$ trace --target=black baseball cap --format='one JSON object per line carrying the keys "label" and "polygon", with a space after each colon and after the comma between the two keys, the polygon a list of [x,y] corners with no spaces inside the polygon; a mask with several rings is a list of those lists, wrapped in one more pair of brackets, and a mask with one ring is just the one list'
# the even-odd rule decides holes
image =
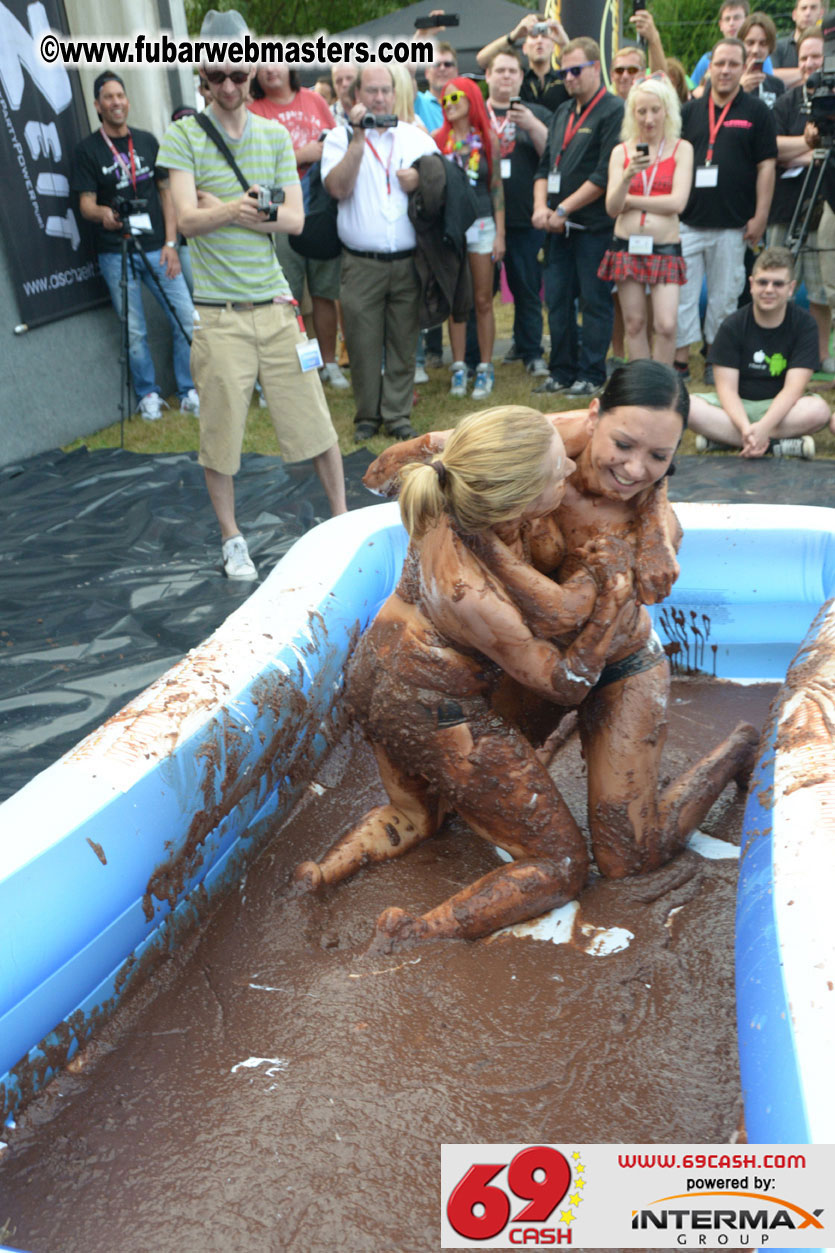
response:
{"label": "black baseball cap", "polygon": [[94,99],[98,99],[103,86],[109,81],[115,80],[124,88],[125,86],[124,81],[119,75],[112,71],[106,71],[96,77],[93,86]]}

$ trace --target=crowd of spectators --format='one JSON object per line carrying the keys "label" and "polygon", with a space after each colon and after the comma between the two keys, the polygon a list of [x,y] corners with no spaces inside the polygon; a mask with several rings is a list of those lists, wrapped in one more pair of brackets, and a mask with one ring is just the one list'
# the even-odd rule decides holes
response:
{"label": "crowd of spectators", "polygon": [[[476,53],[484,77],[461,74],[448,26],[420,32],[436,42],[422,88],[414,68],[338,65],[309,88],[285,65],[201,67],[202,116],[179,116],[162,140],[128,126],[125,87],[115,73],[100,75],[94,91],[101,125],[75,152],[74,181],[84,216],[93,221],[101,268],[121,313],[120,257],[127,228],[113,202],[142,193],[150,202],[146,266],[129,257],[130,364],[141,416],[154,421],[162,414],[137,290],[152,269],[180,317],[171,319],[180,407],[201,418],[200,457],[223,537],[225,570],[232,577],[256,577],[234,515],[234,487],[246,408],[256,380],[272,413],[285,460],[313,459],[336,513],[344,508],[344,490],[323,387],[354,391],[356,441],[381,433],[408,439],[416,389],[442,361],[442,322],[448,320],[452,397],[485,401],[494,390],[494,300],[501,265],[514,304],[513,342],[503,362],[521,362],[535,391],[590,399],[619,360],[651,357],[674,366],[686,382],[702,347],[704,383],[720,395],[696,403],[699,448],[739,447],[744,455],[814,455],[813,430],[834,422],[824,401],[803,397],[814,369],[835,373],[829,342],[835,287],[835,195],[826,179],[799,249],[795,246],[806,173],[821,142],[808,114],[809,78],[822,66],[821,0],[797,0],[793,30],[780,38],[768,14],[749,11],[747,0],[722,0],[717,38],[690,73],[667,54],[650,11],[637,10],[608,67],[593,37],[531,12]],[[728,343],[744,354],[765,325],[770,333],[787,318],[802,325],[802,352],[774,396],[745,396],[746,380],[776,354],[754,346],[754,360],[729,364]],[[335,202],[335,256],[306,253],[296,241],[317,192]],[[455,291],[421,234],[432,214],[456,247]],[[242,33],[246,20],[230,10],[208,14],[202,35],[213,38]],[[270,221],[252,198],[259,186],[281,186],[283,199]],[[193,303],[179,269],[184,235],[190,239]],[[217,131],[245,173],[237,175],[210,132]],[[792,298],[801,283],[811,312],[799,311]],[[256,331],[263,304],[277,324]],[[543,292],[551,350],[543,342]],[[743,330],[733,321],[750,300]],[[764,247],[770,271],[754,260]]]}

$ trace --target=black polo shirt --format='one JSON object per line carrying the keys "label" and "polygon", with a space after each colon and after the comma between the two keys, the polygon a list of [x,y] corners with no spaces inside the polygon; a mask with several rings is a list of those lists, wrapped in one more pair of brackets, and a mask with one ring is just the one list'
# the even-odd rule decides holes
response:
{"label": "black polo shirt", "polygon": [[[604,190],[604,196],[570,214],[572,221],[592,232],[612,231],[612,220],[605,210],[605,191],[608,180],[608,165],[611,152],[619,140],[624,108],[620,98],[606,91],[574,135],[559,159],[560,192],[548,196],[549,207],[554,208],[588,180]],[[550,121],[548,139],[535,176],[546,180],[553,170],[557,156],[561,153],[567,125],[577,105],[571,100],[560,106]]]}
{"label": "black polo shirt", "polygon": [[[540,161],[539,155],[528,133],[517,127],[514,143],[508,154],[502,146],[502,153],[510,157],[510,178],[503,180],[505,204],[505,222],[508,229],[532,229],[531,220],[533,209],[533,183]],[[552,115],[548,110],[530,102],[527,106],[537,119],[548,125]],[[498,106],[492,105],[495,115],[500,121],[509,110]]]}
{"label": "black polo shirt", "polygon": [[772,65],[777,68],[798,68],[798,51],[793,32],[792,34],[779,39],[772,55]]}
{"label": "black polo shirt", "polygon": [[[718,184],[713,187],[696,187],[696,171],[705,164],[709,140],[709,91],[700,99],[688,102],[682,109],[682,136],[690,141],[694,148],[694,183],[688,203],[681,218],[689,226],[696,229],[727,229],[743,227],[755,213],[757,168],[759,163],[777,155],[776,128],[772,111],[758,98],[739,89],[733,101],[715,140],[712,164],[718,168]],[[722,109],[715,105],[715,114],[717,121]]]}
{"label": "black polo shirt", "polygon": [[520,91],[520,97],[526,103],[535,103],[553,112],[562,104],[569,99],[568,93],[562,81],[557,75],[557,71],[550,69],[546,73],[545,78],[541,81],[533,69],[529,67],[524,74],[523,81]]}

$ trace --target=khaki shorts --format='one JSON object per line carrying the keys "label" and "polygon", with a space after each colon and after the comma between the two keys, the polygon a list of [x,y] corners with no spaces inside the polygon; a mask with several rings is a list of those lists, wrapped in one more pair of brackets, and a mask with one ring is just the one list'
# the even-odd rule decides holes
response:
{"label": "khaki shorts", "polygon": [[200,398],[200,442],[199,463],[222,474],[234,475],[239,469],[245,423],[256,379],[260,379],[284,461],[291,463],[307,460],[323,453],[338,442],[317,370],[302,372],[295,346],[305,339],[298,326],[293,307],[286,303],[272,303],[243,310],[202,305],[196,307],[191,359],[192,377]]}

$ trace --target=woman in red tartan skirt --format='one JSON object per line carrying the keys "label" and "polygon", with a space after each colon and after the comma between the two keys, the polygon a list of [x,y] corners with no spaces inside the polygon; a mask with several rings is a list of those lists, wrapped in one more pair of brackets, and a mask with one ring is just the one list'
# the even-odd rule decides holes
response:
{"label": "woman in red tartan skirt", "polygon": [[[613,244],[602,260],[597,276],[615,282],[624,319],[627,352],[630,360],[651,357],[672,366],[674,358],[679,289],[686,279],[686,267],[681,255],[678,218],[689,198],[693,175],[693,149],[689,142],[680,138],[681,124],[680,102],[666,74],[654,73],[638,80],[627,97],[621,143],[613,149],[610,160],[605,209],[615,220]],[[647,326],[647,290],[652,302],[654,346],[651,354]]]}

